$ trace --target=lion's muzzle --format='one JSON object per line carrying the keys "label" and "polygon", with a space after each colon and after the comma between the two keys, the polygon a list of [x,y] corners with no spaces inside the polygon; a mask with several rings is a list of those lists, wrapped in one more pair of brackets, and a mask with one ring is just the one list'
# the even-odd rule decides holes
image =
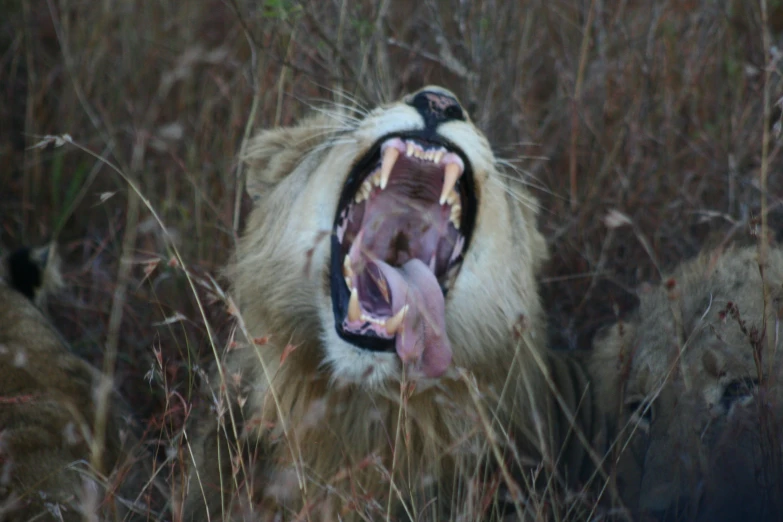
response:
{"label": "lion's muzzle", "polygon": [[382,139],[354,169],[346,184],[336,216],[332,248],[331,289],[337,332],[345,339],[361,348],[378,351],[394,351],[410,369],[426,377],[439,377],[451,363],[451,348],[446,331],[446,293],[456,277],[473,227],[476,203],[470,166],[463,152],[431,132],[425,137],[420,134],[392,136]]}

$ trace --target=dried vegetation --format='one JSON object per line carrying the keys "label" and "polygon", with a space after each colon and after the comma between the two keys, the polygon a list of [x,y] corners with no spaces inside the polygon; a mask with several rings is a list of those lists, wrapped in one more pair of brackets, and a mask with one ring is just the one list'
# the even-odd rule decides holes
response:
{"label": "dried vegetation", "polygon": [[[553,253],[543,284],[553,343],[562,348],[584,347],[596,328],[634,307],[633,288],[641,281],[657,281],[662,271],[710,244],[758,233],[762,219],[761,189],[766,182],[766,216],[771,233],[783,230],[783,185],[780,132],[780,45],[783,41],[783,5],[769,0],[766,15],[757,1],[554,0],[454,2],[440,0],[387,2],[294,0],[177,2],[173,1],[0,0],[0,227],[0,243],[7,247],[54,238],[62,243],[68,292],[49,305],[55,321],[78,354],[110,373],[147,427],[159,474],[170,486],[175,519],[181,497],[181,466],[188,458],[183,432],[200,370],[228,345],[232,313],[213,277],[227,260],[248,207],[236,158],[252,128],[291,123],[310,106],[325,103],[372,105],[428,83],[441,83],[457,93],[495,146],[542,201],[541,225]],[[42,136],[67,134],[81,146],[59,146]]]}

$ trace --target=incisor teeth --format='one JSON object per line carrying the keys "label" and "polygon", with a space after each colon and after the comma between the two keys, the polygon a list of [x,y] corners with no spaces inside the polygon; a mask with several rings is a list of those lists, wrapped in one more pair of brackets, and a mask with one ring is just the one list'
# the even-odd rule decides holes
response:
{"label": "incisor teeth", "polygon": [[[388,183],[391,172],[399,156],[400,152],[396,147],[390,147],[385,150],[383,157],[380,175],[380,186],[381,190],[385,189]],[[408,145],[410,151],[411,144]]]}
{"label": "incisor teeth", "polygon": [[453,190],[460,175],[460,168],[458,164],[454,163],[450,163],[445,166],[444,183],[439,202],[442,206],[445,203],[449,193]]}
{"label": "incisor teeth", "polygon": [[400,328],[404,319],[406,313],[408,309],[409,305],[406,305],[398,311],[395,315],[386,321],[386,330],[388,335],[394,335]]}
{"label": "incisor teeth", "polygon": [[349,302],[348,313],[348,320],[352,322],[360,320],[362,315],[359,300],[358,292],[356,288],[352,288]]}

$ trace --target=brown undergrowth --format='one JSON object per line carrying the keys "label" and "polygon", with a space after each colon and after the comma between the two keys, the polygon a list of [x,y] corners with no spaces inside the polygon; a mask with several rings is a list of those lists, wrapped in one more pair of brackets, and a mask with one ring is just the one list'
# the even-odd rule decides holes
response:
{"label": "brown undergrowth", "polygon": [[[783,41],[783,5],[769,1],[770,48],[763,52],[761,11],[758,2],[593,0],[371,2],[328,2],[291,0],[182,2],[51,0],[0,0],[0,227],[0,243],[7,247],[56,238],[62,245],[68,291],[51,303],[51,313],[76,353],[110,373],[147,428],[147,438],[176,504],[181,488],[180,466],[188,458],[182,436],[201,369],[231,342],[231,315],[216,279],[229,256],[248,207],[236,158],[251,129],[294,122],[311,104],[372,105],[428,83],[440,83],[458,94],[502,156],[514,165],[542,202],[541,225],[553,254],[542,284],[554,345],[565,348],[585,346],[595,329],[629,310],[636,302],[631,289],[709,245],[754,233],[759,228],[762,143],[768,135],[768,221],[773,233],[783,230],[783,178],[781,172],[779,47]],[[66,134],[93,154],[70,145],[41,144],[41,136]],[[766,69],[772,103],[767,135],[762,105]]]}

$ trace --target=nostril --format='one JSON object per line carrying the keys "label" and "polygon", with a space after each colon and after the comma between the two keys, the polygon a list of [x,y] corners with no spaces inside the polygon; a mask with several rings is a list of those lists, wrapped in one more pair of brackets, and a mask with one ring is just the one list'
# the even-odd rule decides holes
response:
{"label": "nostril", "polygon": [[462,110],[460,106],[455,104],[456,105],[451,105],[447,107],[444,113],[447,119],[464,120],[464,115]]}
{"label": "nostril", "polygon": [[431,91],[423,91],[416,94],[409,104],[415,108],[423,117],[427,127],[435,127],[443,122],[454,120],[465,121],[465,114],[459,103],[454,97],[444,93]]}

